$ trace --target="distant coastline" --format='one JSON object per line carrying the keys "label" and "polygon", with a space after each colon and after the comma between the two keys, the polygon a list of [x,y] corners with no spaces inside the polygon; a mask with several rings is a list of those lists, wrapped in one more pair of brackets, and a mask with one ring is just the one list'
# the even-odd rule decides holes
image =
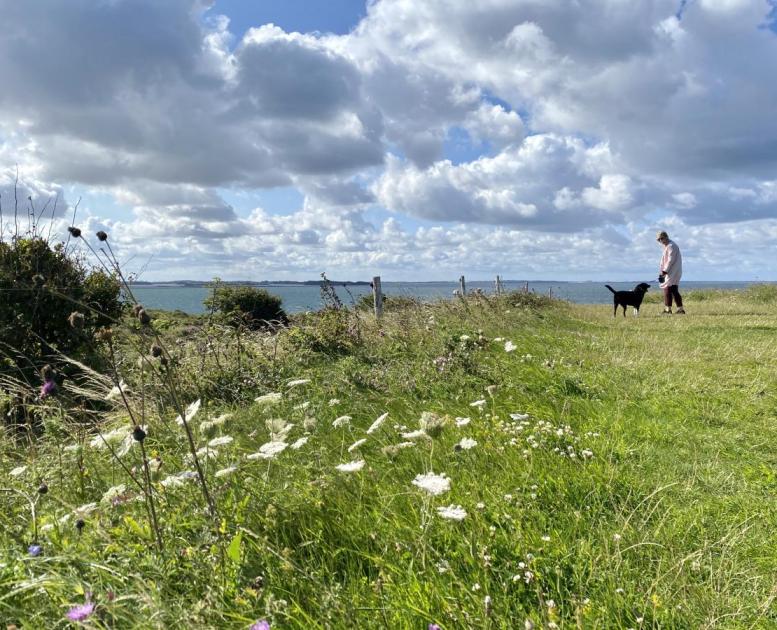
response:
{"label": "distant coastline", "polygon": [[[231,286],[252,286],[261,287],[284,286],[320,286],[323,280],[294,281],[226,281],[221,280],[219,284]],[[214,281],[174,280],[176,281],[161,281],[157,282],[145,281],[133,281],[130,286],[149,287],[203,288],[209,288],[214,285]],[[329,280],[329,284],[340,286],[369,286],[371,282],[363,281],[349,281]]]}

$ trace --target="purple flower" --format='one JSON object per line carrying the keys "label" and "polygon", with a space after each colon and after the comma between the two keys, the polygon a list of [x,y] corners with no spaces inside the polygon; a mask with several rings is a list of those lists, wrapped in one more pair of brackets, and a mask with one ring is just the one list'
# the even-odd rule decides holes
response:
{"label": "purple flower", "polygon": [[28,547],[28,552],[30,556],[34,557],[38,557],[42,552],[42,546],[35,544],[33,544]]}
{"label": "purple flower", "polygon": [[428,626],[428,630],[441,630],[440,626],[439,625],[434,623],[430,623]]}
{"label": "purple flower", "polygon": [[40,398],[44,399],[56,392],[57,388],[56,382],[53,379],[45,381],[40,390]]}
{"label": "purple flower", "polygon": [[85,621],[94,611],[95,605],[89,601],[87,603],[75,606],[68,611],[67,618],[72,621]]}
{"label": "purple flower", "polygon": [[270,630],[270,626],[269,622],[263,619],[258,621],[250,626],[249,630]]}

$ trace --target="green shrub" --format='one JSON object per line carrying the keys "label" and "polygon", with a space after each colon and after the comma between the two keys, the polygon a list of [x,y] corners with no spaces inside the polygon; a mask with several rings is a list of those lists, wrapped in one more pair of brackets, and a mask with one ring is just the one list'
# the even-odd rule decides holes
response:
{"label": "green shrub", "polygon": [[266,290],[245,286],[226,286],[216,282],[213,290],[213,294],[204,301],[205,306],[226,316],[228,322],[234,325],[244,324],[252,328],[259,328],[266,327],[269,322],[279,322],[285,324],[288,320],[287,316],[282,307],[282,302],[279,297],[269,294]]}
{"label": "green shrub", "polygon": [[62,243],[51,247],[47,241],[36,237],[14,239],[9,242],[0,242],[0,366],[0,371],[33,383],[40,380],[32,374],[42,365],[53,362],[55,353],[61,353],[83,361],[92,356],[94,346],[92,336],[96,328],[108,325],[121,314],[120,285],[117,279],[99,270],[89,270],[83,261],[68,253]]}
{"label": "green shrub", "polygon": [[[383,295],[383,305],[384,311],[397,311],[418,306],[422,303],[418,298],[399,295]],[[372,294],[364,294],[359,297],[356,302],[356,308],[362,310],[374,310],[374,298]]]}

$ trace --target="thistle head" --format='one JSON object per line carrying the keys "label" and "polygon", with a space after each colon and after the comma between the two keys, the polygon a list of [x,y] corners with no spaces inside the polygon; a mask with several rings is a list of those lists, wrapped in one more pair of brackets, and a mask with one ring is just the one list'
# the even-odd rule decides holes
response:
{"label": "thistle head", "polygon": [[96,235],[99,241],[103,242],[107,241],[108,237],[107,233],[101,230],[96,233]]}
{"label": "thistle head", "polygon": [[82,233],[80,229],[74,226],[69,226],[71,227],[66,228],[73,238],[80,238]]}
{"label": "thistle head", "polygon": [[83,329],[85,321],[85,317],[83,313],[75,311],[69,315],[68,320],[69,325],[74,329],[79,330]]}

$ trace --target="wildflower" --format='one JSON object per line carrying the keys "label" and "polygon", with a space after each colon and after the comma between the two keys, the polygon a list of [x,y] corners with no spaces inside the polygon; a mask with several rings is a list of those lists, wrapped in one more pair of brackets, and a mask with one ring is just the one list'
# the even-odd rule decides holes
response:
{"label": "wildflower", "polygon": [[492,600],[490,596],[486,595],[484,599],[484,607],[486,616],[490,616],[490,615],[492,611]]}
{"label": "wildflower", "polygon": [[412,484],[424,490],[434,496],[442,494],[450,490],[450,480],[444,473],[440,475],[431,472],[424,475],[418,474],[412,482]]}
{"label": "wildflower", "polygon": [[481,588],[480,584],[478,583],[474,583],[471,590],[476,592],[480,590]]}
{"label": "wildflower", "polygon": [[113,500],[122,495],[126,492],[126,484],[119,484],[119,485],[109,488],[103,495],[101,499],[101,503],[111,503]]}
{"label": "wildflower", "polygon": [[452,504],[446,507],[438,507],[437,510],[438,515],[445,519],[460,521],[467,517],[467,512],[459,505],[454,505]]}
{"label": "wildflower", "polygon": [[53,378],[49,379],[50,380],[45,380],[40,389],[39,397],[42,400],[54,394],[57,390],[57,385]]}
{"label": "wildflower", "polygon": [[27,470],[27,466],[23,464],[23,466],[16,467],[9,472],[9,476],[17,477],[21,475]]}
{"label": "wildflower", "polygon": [[459,339],[462,341],[466,341],[470,340],[470,336],[468,335],[461,335]]}
{"label": "wildflower", "polygon": [[111,390],[106,394],[105,399],[107,401],[111,401],[119,398],[123,392],[125,395],[128,391],[128,388],[123,380],[121,380],[118,386],[113,386]]}
{"label": "wildflower", "polygon": [[492,397],[494,396],[497,389],[497,385],[490,385],[486,387],[486,389],[487,393]]}
{"label": "wildflower", "polygon": [[551,539],[551,537],[547,535],[545,535],[541,537],[541,540],[545,542],[549,542]]}
{"label": "wildflower", "polygon": [[469,417],[458,417],[455,419],[455,423],[457,427],[463,427],[469,424],[470,424],[471,420]]}
{"label": "wildflower", "polygon": [[69,226],[71,227],[66,228],[73,238],[79,238],[81,235],[81,230],[78,228],[74,226]]}
{"label": "wildflower", "polygon": [[510,413],[510,418],[514,420],[519,421],[525,420],[529,418],[529,414],[527,413]]}
{"label": "wildflower", "polygon": [[481,502],[479,502],[476,504],[476,508],[480,510],[482,510],[486,508],[485,503]]}
{"label": "wildflower", "polygon": [[435,413],[426,411],[421,414],[419,422],[420,428],[426,432],[430,437],[437,437],[443,430],[447,422],[447,417],[439,415]]}
{"label": "wildflower", "polygon": [[183,485],[184,481],[194,479],[197,477],[197,473],[193,471],[183,471],[178,473],[170,475],[160,482],[162,486],[166,488],[171,487],[178,487]]}
{"label": "wildflower", "polygon": [[340,404],[341,401],[340,400],[336,398],[333,398],[328,401],[328,405],[331,407],[335,406]]}
{"label": "wildflower", "polygon": [[206,433],[216,428],[221,426],[228,420],[232,417],[232,414],[227,413],[219,416],[211,420],[203,421],[200,425],[200,431]]}
{"label": "wildflower", "polygon": [[67,618],[72,621],[77,622],[85,621],[94,611],[95,605],[88,601],[87,603],[75,606],[70,609],[67,614]]}
{"label": "wildflower", "polygon": [[364,439],[360,439],[355,442],[348,448],[348,452],[352,452],[357,449],[367,441],[367,438],[362,438]]}
{"label": "wildflower", "polygon": [[487,404],[485,399],[481,399],[471,403],[470,404],[471,407],[474,407],[482,410],[483,407]]}
{"label": "wildflower", "polygon": [[419,429],[414,431],[401,433],[401,437],[407,440],[413,440],[421,438],[429,437],[427,433],[423,429]]}
{"label": "wildflower", "polygon": [[289,446],[293,449],[296,450],[300,448],[305,445],[308,441],[309,437],[301,437]]}
{"label": "wildflower", "polygon": [[349,425],[352,418],[348,415],[344,415],[337,418],[333,421],[332,426],[336,428]]}
{"label": "wildflower", "polygon": [[101,230],[96,233],[97,238],[102,242],[103,242],[107,241],[108,237],[107,233]]}
{"label": "wildflower", "polygon": [[143,428],[139,425],[134,428],[132,435],[133,439],[138,442],[143,442],[147,436],[147,435]]}
{"label": "wildflower", "polygon": [[477,441],[471,438],[464,438],[455,446],[462,450],[469,450],[478,445]]}
{"label": "wildflower", "polygon": [[355,472],[361,470],[365,464],[365,460],[356,460],[351,462],[342,464],[336,466],[336,469],[342,472]]}
{"label": "wildflower", "polygon": [[529,619],[526,619],[524,623],[524,629],[527,630],[534,630],[535,626],[533,622]]}
{"label": "wildflower", "polygon": [[270,623],[263,619],[256,622],[249,627],[249,630],[270,630]]}
{"label": "wildflower", "polygon": [[309,405],[311,404],[308,400],[304,402],[294,406],[295,411],[296,410],[304,410],[311,406]]}
{"label": "wildflower", "polygon": [[188,424],[195,416],[198,412],[200,408],[201,404],[201,400],[199,399],[189,405],[185,411],[183,419],[179,414],[176,419],[176,423],[179,425],[183,425],[184,421]]}
{"label": "wildflower", "polygon": [[394,456],[398,454],[400,450],[401,450],[415,446],[415,442],[403,442],[398,444],[392,445],[387,445],[381,449],[384,454],[388,456]]}
{"label": "wildflower", "polygon": [[613,536],[613,541],[618,542],[622,539],[622,536],[620,534],[616,533]]}
{"label": "wildflower", "polygon": [[237,471],[237,466],[231,466],[226,468],[216,471],[214,475],[217,478],[225,477]]}
{"label": "wildflower", "polygon": [[292,388],[303,385],[309,384],[312,381],[309,379],[298,379],[290,381],[287,384],[287,388],[291,389]]}
{"label": "wildflower", "polygon": [[41,555],[42,551],[42,546],[41,546],[37,544],[33,544],[28,547],[28,552],[31,557],[37,557]]}
{"label": "wildflower", "polygon": [[41,482],[39,486],[37,491],[39,495],[44,495],[48,493],[48,487],[46,483],[45,482]]}
{"label": "wildflower", "polygon": [[517,349],[517,346],[511,341],[509,340],[505,342],[504,346],[505,352],[509,353],[512,352]]}
{"label": "wildflower", "polygon": [[278,392],[272,392],[255,398],[255,402],[261,404],[259,405],[267,406],[276,404],[282,400],[282,394]]}
{"label": "wildflower", "polygon": [[556,604],[554,600],[550,599],[546,601],[546,606],[550,609],[552,609],[556,607]]}
{"label": "wildflower", "polygon": [[217,447],[229,444],[235,439],[230,436],[220,436],[222,437],[215,438],[209,441],[208,444],[209,447]]}
{"label": "wildflower", "polygon": [[278,441],[272,441],[262,445],[257,453],[251,454],[245,457],[250,460],[261,459],[271,459],[286,449],[288,445],[286,442]]}
{"label": "wildflower", "polygon": [[388,416],[388,411],[377,418],[367,430],[366,433],[371,435],[375,431],[381,426]]}
{"label": "wildflower", "polygon": [[440,626],[439,625],[434,623],[430,623],[428,626],[428,630],[441,630]]}

